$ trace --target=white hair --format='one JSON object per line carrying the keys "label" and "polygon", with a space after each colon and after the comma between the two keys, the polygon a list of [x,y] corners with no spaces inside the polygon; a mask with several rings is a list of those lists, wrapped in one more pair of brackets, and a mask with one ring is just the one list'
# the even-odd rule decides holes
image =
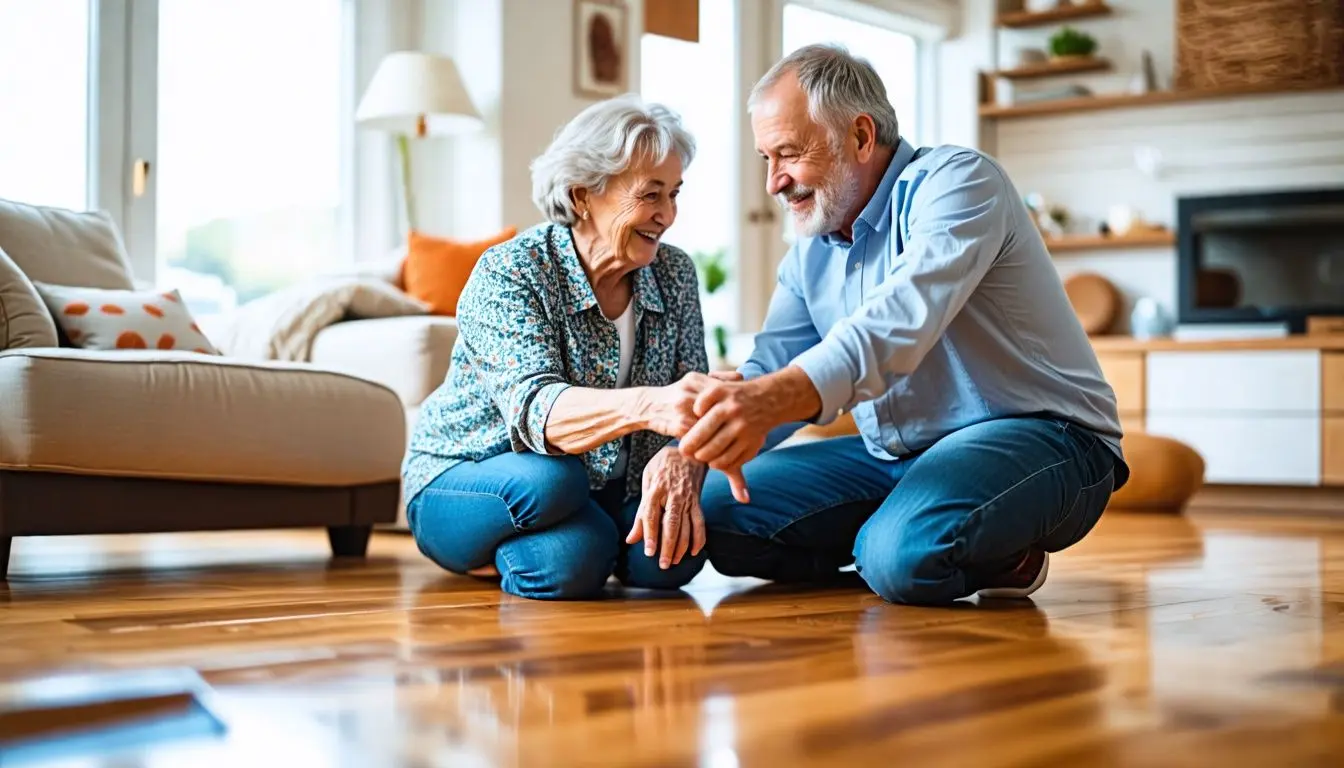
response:
{"label": "white hair", "polygon": [[763,93],[790,72],[794,73],[808,100],[809,115],[813,121],[828,128],[833,144],[837,144],[846,134],[853,121],[861,114],[868,114],[875,123],[877,143],[894,148],[900,140],[898,120],[881,79],[868,61],[850,54],[845,47],[837,44],[817,44],[799,48],[775,64],[755,85],[748,99],[748,111],[752,110]]}
{"label": "white hair", "polygon": [[636,95],[630,94],[597,103],[587,108],[559,130],[549,147],[531,164],[533,201],[547,219],[557,224],[573,226],[578,220],[571,191],[582,188],[599,195],[610,178],[623,172],[637,159],[649,158],[661,164],[673,150],[679,155],[684,168],[689,166],[695,154],[695,140],[683,126],[679,115],[661,104],[645,103]]}

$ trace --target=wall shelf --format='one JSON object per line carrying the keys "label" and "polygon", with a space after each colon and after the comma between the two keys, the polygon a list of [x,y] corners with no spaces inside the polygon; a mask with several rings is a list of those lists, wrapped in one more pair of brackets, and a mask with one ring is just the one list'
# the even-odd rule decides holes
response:
{"label": "wall shelf", "polygon": [[1107,59],[1099,57],[1080,57],[1029,64],[1010,69],[998,71],[994,74],[998,77],[1015,80],[1020,79],[1034,79],[1080,73],[1106,71],[1111,69],[1112,63]]}
{"label": "wall shelf", "polygon": [[1239,86],[1219,89],[1172,91],[1163,91],[1146,94],[1125,94],[1070,98],[1009,106],[983,105],[978,109],[981,118],[1008,119],[1115,109],[1163,105],[1249,96],[1344,90],[1344,85],[1336,82],[1296,86],[1279,84],[1264,86]]}
{"label": "wall shelf", "polygon": [[998,26],[1009,28],[1029,28],[1056,24],[1061,22],[1108,15],[1112,13],[1112,8],[1105,3],[1097,1],[1081,3],[1041,12],[1020,11],[1001,14],[997,19]]}
{"label": "wall shelf", "polygon": [[1122,237],[1095,235],[1068,235],[1057,238],[1046,238],[1045,242],[1049,251],[1053,254],[1078,252],[1096,250],[1114,250],[1171,247],[1176,243],[1175,233],[1168,230],[1155,230],[1126,235]]}

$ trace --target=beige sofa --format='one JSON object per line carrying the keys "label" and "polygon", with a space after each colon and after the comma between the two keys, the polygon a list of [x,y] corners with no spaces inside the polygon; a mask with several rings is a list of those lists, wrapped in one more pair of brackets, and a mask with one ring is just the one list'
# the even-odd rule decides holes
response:
{"label": "beige sofa", "polygon": [[[353,320],[329,326],[318,333],[311,348],[311,361],[315,365],[381,383],[396,393],[402,404],[409,437],[422,402],[446,380],[453,347],[457,338],[457,324],[454,318],[429,315]],[[383,280],[404,291],[400,276],[400,265],[405,252],[399,251],[380,261],[363,265],[346,272]],[[404,499],[399,508],[395,528],[405,530]]]}
{"label": "beige sofa", "polygon": [[[3,579],[13,538],[27,536],[314,526],[327,527],[334,555],[363,556],[372,526],[397,519],[400,463],[406,442],[406,412],[400,396],[410,384],[384,384],[387,374],[370,380],[349,369],[369,370],[355,349],[338,342],[360,328],[339,329],[322,343],[327,356],[344,358],[343,371],[314,364],[246,361],[184,351],[76,349],[57,343],[33,323],[39,319],[25,298],[33,282],[121,290],[135,288],[120,237],[107,216],[0,202],[0,288],[0,572]],[[379,355],[391,347],[385,339],[358,349]],[[406,345],[424,337],[407,331]]]}

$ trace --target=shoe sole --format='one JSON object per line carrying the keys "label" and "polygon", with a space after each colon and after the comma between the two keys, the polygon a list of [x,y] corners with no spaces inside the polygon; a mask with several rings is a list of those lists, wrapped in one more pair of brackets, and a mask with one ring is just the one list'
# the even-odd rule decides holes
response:
{"label": "shoe sole", "polygon": [[1024,588],[990,588],[979,590],[977,593],[980,598],[1000,599],[1015,599],[1026,598],[1038,590],[1045,582],[1048,574],[1050,557],[1048,552],[1045,552],[1041,569],[1031,584]]}

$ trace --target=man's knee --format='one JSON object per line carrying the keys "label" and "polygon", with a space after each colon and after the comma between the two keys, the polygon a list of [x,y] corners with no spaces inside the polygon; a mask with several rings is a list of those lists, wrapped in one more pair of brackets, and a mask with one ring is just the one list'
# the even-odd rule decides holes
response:
{"label": "man's knee", "polygon": [[701,491],[701,506],[707,527],[711,530],[731,530],[734,517],[733,512],[741,505],[733,496],[726,475],[717,470],[708,470]]}
{"label": "man's knee", "polygon": [[943,545],[933,542],[922,542],[903,534],[892,524],[874,518],[860,533],[855,546],[855,561],[858,572],[873,591],[888,602],[915,605],[945,605],[963,596],[948,593],[952,544]]}

